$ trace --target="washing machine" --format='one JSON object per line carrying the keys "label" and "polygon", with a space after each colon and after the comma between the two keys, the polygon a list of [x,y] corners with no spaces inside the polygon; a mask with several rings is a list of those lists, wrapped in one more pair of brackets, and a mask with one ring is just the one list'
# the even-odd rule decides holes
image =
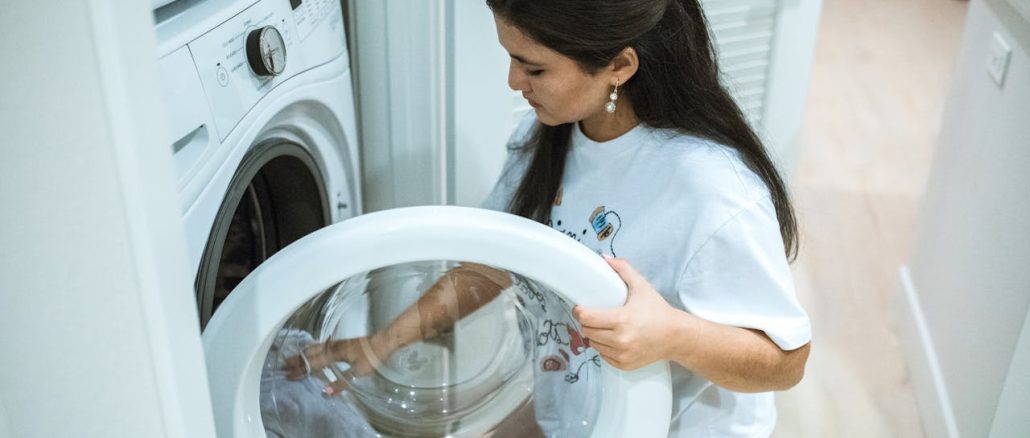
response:
{"label": "washing machine", "polygon": [[[627,373],[602,361],[571,315],[572,306],[615,307],[625,302],[625,285],[598,255],[549,227],[505,213],[455,207],[415,207],[360,215],[354,109],[345,34],[338,0],[155,0],[155,16],[163,90],[169,115],[180,202],[194,277],[215,424],[220,437],[290,437],[535,436],[586,437],[665,436],[670,423],[671,395],[667,363],[658,363]],[[360,356],[316,358],[325,345],[353,345]],[[414,334],[382,351],[371,340],[389,332]],[[446,301],[458,290],[489,298],[475,304]]]}
{"label": "washing machine", "polygon": [[333,0],[154,0],[162,91],[171,129],[179,198],[195,282],[201,326],[205,325],[226,295],[253,269],[277,251],[310,232],[360,213],[359,162],[350,67],[340,3]]}

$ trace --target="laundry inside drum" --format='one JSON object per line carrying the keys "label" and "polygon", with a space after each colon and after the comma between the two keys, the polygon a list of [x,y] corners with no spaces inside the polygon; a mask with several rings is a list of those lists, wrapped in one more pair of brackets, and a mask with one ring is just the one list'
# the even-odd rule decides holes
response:
{"label": "laundry inside drum", "polygon": [[391,266],[355,275],[310,300],[293,314],[275,337],[266,359],[261,382],[261,412],[266,431],[270,437],[341,437],[345,436],[422,437],[452,436],[457,437],[586,437],[591,435],[604,393],[599,355],[580,334],[581,329],[571,316],[571,304],[554,291],[521,275],[478,264],[447,261],[424,261]]}

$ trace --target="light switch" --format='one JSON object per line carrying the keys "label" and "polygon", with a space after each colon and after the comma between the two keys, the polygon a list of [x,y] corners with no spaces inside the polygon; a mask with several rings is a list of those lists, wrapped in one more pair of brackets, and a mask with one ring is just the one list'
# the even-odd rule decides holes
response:
{"label": "light switch", "polygon": [[995,32],[992,37],[991,45],[987,65],[987,70],[990,75],[999,86],[1003,85],[1011,55],[1011,48],[1005,40],[999,33]]}

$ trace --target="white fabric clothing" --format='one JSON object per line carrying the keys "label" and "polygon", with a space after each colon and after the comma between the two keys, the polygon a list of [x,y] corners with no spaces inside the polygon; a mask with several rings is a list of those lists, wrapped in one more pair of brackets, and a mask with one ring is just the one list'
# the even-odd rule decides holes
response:
{"label": "white fabric clothing", "polygon": [[298,355],[305,346],[315,342],[312,336],[303,330],[283,329],[277,335],[263,366],[259,400],[263,423],[267,438],[290,438],[295,437],[318,438],[373,438],[379,436],[356,409],[348,390],[331,397],[323,395],[321,390],[326,383],[313,377],[295,381],[287,379],[282,367],[284,358]]}
{"label": "white fabric clothing", "polygon": [[[672,306],[713,322],[764,331],[782,350],[793,350],[806,344],[811,338],[808,316],[798,303],[770,195],[762,180],[745,166],[736,151],[710,141],[664,129],[655,129],[641,124],[618,138],[602,143],[592,141],[574,126],[560,192],[553,206],[549,225],[597,252],[626,258]],[[776,415],[772,393],[743,394],[716,386],[672,362],[673,402],[672,437],[768,436],[775,425]],[[537,122],[533,112],[518,127],[508,144],[509,154],[503,173],[482,207],[505,212],[531,157],[518,149],[527,141]]]}

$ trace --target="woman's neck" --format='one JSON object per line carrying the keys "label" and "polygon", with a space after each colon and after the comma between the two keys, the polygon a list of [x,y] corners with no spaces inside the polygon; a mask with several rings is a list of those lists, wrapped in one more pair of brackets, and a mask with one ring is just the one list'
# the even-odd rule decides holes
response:
{"label": "woman's neck", "polygon": [[634,128],[639,122],[631,106],[626,102],[619,102],[620,104],[614,113],[609,113],[602,110],[579,122],[580,128],[584,135],[595,142],[606,142],[619,137]]}

